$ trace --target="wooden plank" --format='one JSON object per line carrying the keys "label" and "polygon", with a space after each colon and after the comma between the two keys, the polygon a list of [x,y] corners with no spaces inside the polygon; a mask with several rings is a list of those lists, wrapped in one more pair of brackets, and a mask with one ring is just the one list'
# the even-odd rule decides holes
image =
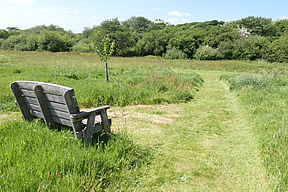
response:
{"label": "wooden plank", "polygon": [[95,108],[80,112],[81,113],[71,114],[71,118],[75,119],[77,118],[86,117],[86,118],[88,117],[90,113],[92,113],[96,112],[98,116],[99,114],[100,116],[100,114],[102,110],[106,110],[110,108],[110,106],[106,105],[108,106],[103,106]]}
{"label": "wooden plank", "polygon": [[[63,95],[66,106],[68,110],[69,115],[77,113],[79,113],[79,110],[76,99],[72,97],[74,96],[74,90],[67,90]],[[78,132],[82,129],[81,124],[80,122],[73,122],[71,118],[69,118],[71,122],[75,137],[77,137],[77,132]]]}
{"label": "wooden plank", "polygon": [[55,103],[65,104],[64,97],[62,95],[58,95],[47,93],[45,93],[47,100],[51,102],[57,102]]}
{"label": "wooden plank", "polygon": [[62,118],[71,120],[70,119],[70,117],[69,113],[56,110],[52,109],[50,109],[50,111],[52,115],[52,116],[56,116]]}
{"label": "wooden plank", "polygon": [[34,91],[36,96],[37,96],[38,103],[41,109],[42,115],[43,113],[44,120],[46,124],[49,128],[54,128],[58,125],[56,124],[55,124],[54,120],[53,120],[51,112],[48,107],[48,103],[42,88],[40,85],[38,85],[34,87]]}
{"label": "wooden plank", "polygon": [[48,108],[50,109],[54,109],[55,110],[64,112],[69,113],[67,106],[62,104],[52,102],[48,102]]}
{"label": "wooden plank", "polygon": [[14,82],[10,84],[10,87],[14,96],[14,97],[21,112],[22,116],[24,120],[32,120],[33,118],[22,96],[22,93],[20,89],[18,84],[15,82]]}
{"label": "wooden plank", "polygon": [[37,105],[33,104],[31,104],[27,103],[27,105],[29,109],[29,110],[33,110],[41,112],[41,110],[40,105],[39,107],[37,103]]}
{"label": "wooden plank", "polygon": [[[29,89],[33,90],[34,87],[38,85],[42,85],[41,86],[44,92],[54,93],[62,95],[67,91],[69,90],[74,93],[74,91],[73,89],[68,87],[54,84],[41,82],[33,81],[16,81],[21,88]],[[76,94],[72,95],[74,96]]]}
{"label": "wooden plank", "polygon": [[32,112],[31,110],[31,114],[35,117],[44,119],[44,117],[41,111],[37,111],[33,110]]}
{"label": "wooden plank", "polygon": [[94,127],[95,117],[96,114],[95,113],[91,113],[88,118],[87,127],[84,134],[84,141],[86,145],[87,143],[87,145],[91,143],[92,141]]}
{"label": "wooden plank", "polygon": [[37,105],[38,107],[38,104],[39,106],[38,101],[36,97],[35,98],[31,97],[28,97],[24,96],[23,99],[25,102],[25,103]]}
{"label": "wooden plank", "polygon": [[[50,102],[48,100],[47,105],[47,106],[51,111],[55,111],[54,110],[66,113],[68,113],[68,110],[66,105],[60,103]],[[28,97],[23,97],[24,100],[26,104],[31,105],[33,105],[33,107],[37,106],[39,106],[38,101],[36,98]],[[35,108],[31,108],[33,109]]]}
{"label": "wooden plank", "polygon": [[52,116],[52,117],[54,121],[55,122],[59,124],[64,125],[70,127],[72,127],[72,123],[71,123],[70,119],[66,119],[55,116]]}
{"label": "wooden plank", "polygon": [[[48,93],[44,93],[46,97],[47,100],[49,101],[56,102],[61,104],[65,104],[64,99],[62,95],[57,95]],[[24,89],[22,88],[21,90],[24,96],[31,98],[36,98],[36,96],[33,90]]]}
{"label": "wooden plank", "polygon": [[21,90],[24,96],[35,98],[36,98],[36,96],[33,90],[24,89],[22,88]]}
{"label": "wooden plank", "polygon": [[73,99],[74,93],[74,91],[68,90],[70,91],[66,91],[63,96],[64,98],[65,103],[67,106],[70,114],[74,114],[79,113],[79,109],[77,103],[77,101],[74,97]]}
{"label": "wooden plank", "polygon": [[102,110],[104,111],[101,111],[101,121],[102,119],[101,125],[102,125],[105,132],[107,133],[111,133],[111,130],[108,122],[108,118],[106,110]]}

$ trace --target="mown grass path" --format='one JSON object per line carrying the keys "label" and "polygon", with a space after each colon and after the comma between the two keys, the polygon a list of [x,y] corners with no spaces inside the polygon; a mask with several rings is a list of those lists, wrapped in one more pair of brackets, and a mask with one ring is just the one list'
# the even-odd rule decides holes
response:
{"label": "mown grass path", "polygon": [[183,110],[173,122],[165,127],[165,134],[159,138],[161,144],[158,149],[161,155],[157,157],[147,172],[147,176],[144,180],[140,190],[155,191],[270,191],[265,169],[262,165],[257,143],[257,139],[246,117],[244,111],[238,103],[235,95],[229,91],[229,87],[218,79],[224,72],[208,71],[199,71],[205,82],[194,101],[188,104],[182,104]]}

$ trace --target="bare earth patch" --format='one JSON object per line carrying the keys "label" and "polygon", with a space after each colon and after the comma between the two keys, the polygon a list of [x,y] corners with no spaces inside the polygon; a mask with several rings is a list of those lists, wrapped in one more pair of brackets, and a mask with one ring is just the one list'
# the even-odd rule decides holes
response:
{"label": "bare earth patch", "polygon": [[16,112],[9,112],[7,113],[0,113],[0,124],[5,123],[3,122],[11,121],[20,120],[21,118],[21,117],[20,113]]}
{"label": "bare earth patch", "polygon": [[181,104],[162,104],[160,105],[141,105],[122,107],[115,107],[111,108],[108,112],[108,116],[112,118],[112,130],[126,131],[128,134],[132,134],[135,139],[135,142],[146,145],[153,146],[161,144],[160,139],[165,133],[166,127],[171,124],[172,124],[174,120],[178,117],[180,112],[184,110]]}

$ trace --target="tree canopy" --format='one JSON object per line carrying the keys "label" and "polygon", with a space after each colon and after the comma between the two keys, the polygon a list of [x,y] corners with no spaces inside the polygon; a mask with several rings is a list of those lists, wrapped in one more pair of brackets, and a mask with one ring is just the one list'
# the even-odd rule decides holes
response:
{"label": "tree canopy", "polygon": [[207,59],[245,59],[252,60],[263,59],[275,62],[288,62],[285,56],[286,52],[286,42],[288,34],[288,20],[273,21],[269,18],[249,16],[240,20],[229,22],[215,20],[202,22],[194,22],[176,25],[171,25],[159,19],[155,21],[151,21],[144,17],[132,17],[125,21],[121,21],[117,18],[104,21],[99,25],[92,28],[86,27],[81,34],[74,34],[70,31],[66,31],[62,28],[56,25],[44,26],[36,26],[26,30],[22,30],[17,27],[8,27],[5,29],[0,29],[0,48],[7,49],[25,51],[47,51],[56,52],[63,51],[86,52],[94,52],[94,48],[101,46],[101,40],[106,34],[115,44],[113,56],[144,56],[149,55],[160,56],[168,58]]}

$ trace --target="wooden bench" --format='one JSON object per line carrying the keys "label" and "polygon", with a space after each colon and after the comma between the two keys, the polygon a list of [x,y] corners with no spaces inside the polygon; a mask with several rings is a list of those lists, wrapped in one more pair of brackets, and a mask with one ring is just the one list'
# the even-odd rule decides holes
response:
{"label": "wooden bench", "polygon": [[80,112],[76,99],[72,96],[76,95],[73,88],[47,83],[32,81],[16,81],[10,84],[10,87],[16,100],[16,104],[22,113],[22,118],[25,120],[32,120],[36,118],[42,118],[49,128],[54,128],[62,125],[72,127],[75,135],[78,139],[84,138],[85,143],[87,144],[91,143],[92,139],[94,133],[100,132],[103,130],[107,133],[111,133],[110,127],[111,125],[111,119],[108,119],[107,110],[111,107],[105,106],[99,107]]}

